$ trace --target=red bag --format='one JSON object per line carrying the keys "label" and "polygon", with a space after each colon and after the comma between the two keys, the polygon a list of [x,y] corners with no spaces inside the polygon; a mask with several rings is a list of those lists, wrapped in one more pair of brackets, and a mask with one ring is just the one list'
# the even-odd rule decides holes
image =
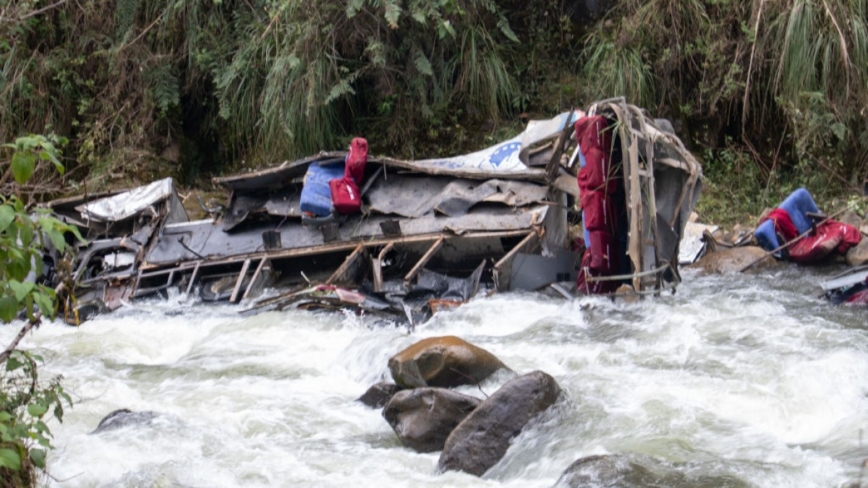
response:
{"label": "red bag", "polygon": [[329,185],[333,204],[335,211],[340,214],[351,214],[360,212],[361,208],[361,195],[358,187],[353,179],[346,176],[342,178],[336,178],[329,181]]}
{"label": "red bag", "polygon": [[356,137],[351,142],[349,152],[346,158],[344,178],[350,178],[354,181],[356,185],[361,185],[363,181],[365,168],[368,156],[368,144],[366,139]]}

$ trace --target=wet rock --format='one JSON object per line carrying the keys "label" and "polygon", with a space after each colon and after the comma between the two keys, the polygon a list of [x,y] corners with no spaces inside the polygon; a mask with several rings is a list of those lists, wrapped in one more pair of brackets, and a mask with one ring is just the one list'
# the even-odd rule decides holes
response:
{"label": "wet rock", "polygon": [[412,388],[428,386],[451,387],[468,384],[477,384],[505,366],[499,359],[489,352],[454,336],[445,336],[423,339],[390,358],[388,364],[393,378],[398,385],[405,388]]}
{"label": "wet rock", "polygon": [[386,382],[381,382],[371,386],[362,396],[356,400],[372,408],[383,408],[389,401],[401,388],[397,384]]}
{"label": "wet rock", "polygon": [[846,254],[846,261],[849,266],[858,266],[868,264],[868,239],[863,234],[863,237],[859,244],[848,250]]}
{"label": "wet rock", "polygon": [[395,394],[385,407],[383,415],[403,444],[419,452],[433,452],[442,450],[445,442],[451,431],[480,404],[482,400],[441,388],[424,387],[411,390],[404,390]]}
{"label": "wet rock", "polygon": [[758,260],[761,260],[748,269],[756,270],[778,266],[781,264],[771,256],[765,256],[767,251],[757,246],[743,246],[728,249],[724,249],[711,253],[707,254],[699,261],[689,266],[690,267],[702,269],[705,273],[718,273],[723,274],[740,272],[742,269]]}
{"label": "wet rock", "polygon": [[589,486],[621,487],[648,486],[648,484],[635,485],[635,482],[651,477],[647,469],[629,460],[626,456],[616,455],[596,455],[579,459],[570,465],[564,472],[555,484],[555,488],[583,488]]}
{"label": "wet rock", "polygon": [[458,470],[480,476],[497,463],[504,455],[509,447],[511,440],[519,434],[528,422],[553,405],[560,395],[561,389],[555,380],[549,375],[540,371],[535,371],[509,381],[482,403],[455,428],[447,439],[438,463],[439,471]]}
{"label": "wet rock", "polygon": [[158,413],[151,411],[147,411],[135,412],[128,409],[118,409],[110,413],[100,421],[97,427],[91,434],[96,434],[119,429],[131,426],[150,426],[159,415]]}
{"label": "wet rock", "polygon": [[685,487],[748,488],[751,484],[730,474],[704,473],[702,467],[689,464],[673,465],[645,457],[639,458],[623,455],[596,455],[579,459],[566,469],[554,486],[556,488],[614,487],[621,488],[672,487]]}

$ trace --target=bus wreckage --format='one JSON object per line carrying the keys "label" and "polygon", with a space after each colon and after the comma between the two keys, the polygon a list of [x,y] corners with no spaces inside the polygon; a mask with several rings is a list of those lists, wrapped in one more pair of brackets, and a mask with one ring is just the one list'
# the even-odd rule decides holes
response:
{"label": "bus wreckage", "polygon": [[65,303],[65,320],[77,324],[96,313],[118,309],[127,301],[162,294],[173,288],[208,301],[245,302],[244,311],[295,309],[353,309],[418,324],[439,310],[459,306],[481,290],[549,290],[568,297],[578,294],[657,294],[678,284],[679,241],[701,188],[701,168],[664,120],[656,121],[622,99],[612,99],[544,121],[531,121],[517,137],[472,154],[448,158],[408,161],[368,155],[366,140],[355,138],[348,152],[329,152],[247,174],[214,178],[213,182],[229,191],[228,203],[209,219],[190,221],[170,178],[126,191],[57,200],[45,204],[60,219],[79,228],[89,242],[76,245],[71,263],[47,249],[44,280],[51,285],[65,278],[75,284]]}

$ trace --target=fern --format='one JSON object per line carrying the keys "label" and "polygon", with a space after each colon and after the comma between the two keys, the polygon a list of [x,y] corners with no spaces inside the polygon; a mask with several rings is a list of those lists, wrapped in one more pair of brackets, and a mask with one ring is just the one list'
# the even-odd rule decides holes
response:
{"label": "fern", "polygon": [[167,65],[158,65],[147,72],[146,77],[151,94],[158,109],[161,115],[165,116],[171,107],[176,106],[180,103],[179,81],[171,66]]}

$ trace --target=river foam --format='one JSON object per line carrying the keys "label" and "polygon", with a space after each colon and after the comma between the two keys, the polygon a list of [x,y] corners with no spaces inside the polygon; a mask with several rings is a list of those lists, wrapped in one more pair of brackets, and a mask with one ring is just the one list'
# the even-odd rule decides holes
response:
{"label": "river foam", "polygon": [[[678,292],[632,304],[586,297],[567,302],[533,293],[510,293],[477,299],[453,311],[442,313],[413,331],[349,313],[273,312],[241,317],[238,306],[206,305],[179,295],[164,301],[142,301],[74,328],[47,322],[22,344],[45,355],[44,374],[64,374],[66,387],[76,400],[62,424],[52,424],[57,449],[49,454],[50,485],[67,487],[134,486],[232,487],[237,486],[464,486],[550,487],[572,461],[591,454],[624,453],[645,456],[686,472],[727,477],[749,487],[834,487],[858,480],[861,461],[868,456],[860,437],[868,422],[866,309],[832,307],[817,297],[816,280],[834,271],[789,267],[778,271],[723,277],[698,275],[688,269]],[[387,358],[421,338],[453,334],[491,351],[518,374],[540,369],[554,376],[566,392],[563,400],[516,439],[504,459],[481,479],[461,473],[436,474],[437,454],[419,454],[402,447],[380,413],[355,401],[371,384],[389,378]],[[118,408],[159,413],[154,422],[92,435],[101,417]],[[460,391],[480,397],[494,392],[503,377]],[[3,326],[0,338],[7,343],[17,330]]]}

